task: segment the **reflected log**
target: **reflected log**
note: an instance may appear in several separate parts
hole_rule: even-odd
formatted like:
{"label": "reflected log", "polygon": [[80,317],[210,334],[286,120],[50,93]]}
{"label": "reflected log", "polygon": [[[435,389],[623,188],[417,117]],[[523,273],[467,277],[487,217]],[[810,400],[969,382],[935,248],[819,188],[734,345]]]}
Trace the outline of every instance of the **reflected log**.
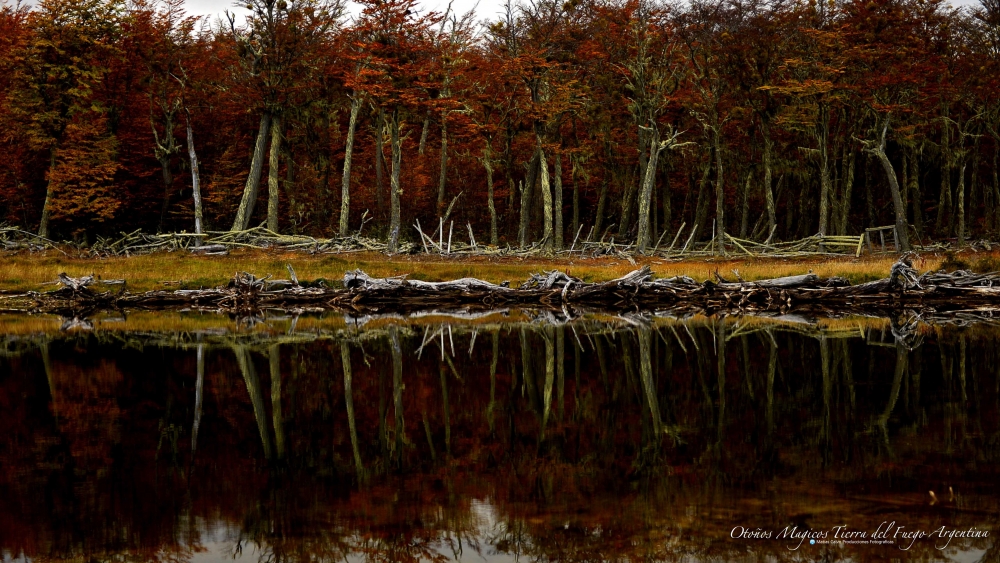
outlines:
{"label": "reflected log", "polygon": [[362,462],[356,426],[353,400],[352,381],[352,371],[349,346],[347,342],[341,342],[340,347],[345,393],[345,405],[347,413],[349,430],[356,473],[357,478],[361,481],[365,479],[365,470]]}
{"label": "reflected log", "polygon": [[653,375],[651,351],[652,337],[652,332],[650,328],[644,327],[638,330],[640,365],[640,377],[648,409],[652,418],[652,426],[656,437],[654,444],[658,444],[663,432],[663,426],[658,403],[656,387]]}
{"label": "reflected log", "polygon": [[196,366],[196,381],[195,412],[192,427],[192,437],[191,448],[193,457],[197,449],[197,442],[202,413],[204,370],[204,344],[199,343],[197,349]]}
{"label": "reflected log", "polygon": [[266,410],[258,376],[255,369],[248,349],[243,346],[236,346],[234,350],[239,368],[247,388],[253,408],[260,435],[265,458],[270,461],[273,456],[273,450],[266,420]]}
{"label": "reflected log", "polygon": [[402,394],[403,390],[402,375],[402,355],[398,332],[398,327],[390,325],[389,330],[392,362],[393,378],[393,401],[395,418],[396,448],[396,453],[397,459],[401,461],[403,458],[403,447],[406,443]]}
{"label": "reflected log", "polygon": [[542,332],[543,336],[545,348],[545,377],[542,395],[542,420],[540,436],[543,441],[551,410],[552,394],[555,377],[555,345],[552,327],[548,327]]}
{"label": "reflected log", "polygon": [[278,459],[284,459],[286,451],[286,442],[283,424],[282,403],[282,385],[280,369],[280,345],[275,344],[269,347],[268,352],[271,383],[272,419],[275,436],[276,451]]}

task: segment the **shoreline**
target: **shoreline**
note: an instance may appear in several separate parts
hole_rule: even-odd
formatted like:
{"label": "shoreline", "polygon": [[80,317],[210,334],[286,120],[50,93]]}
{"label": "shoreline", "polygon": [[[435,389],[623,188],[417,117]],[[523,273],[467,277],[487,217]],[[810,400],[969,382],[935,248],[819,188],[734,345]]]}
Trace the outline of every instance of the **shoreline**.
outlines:
{"label": "shoreline", "polygon": [[[648,266],[656,277],[687,276],[699,281],[715,279],[716,272],[727,278],[738,277],[750,281],[810,273],[823,277],[842,277],[854,284],[877,280],[885,276],[897,256],[891,254],[869,256],[751,257],[741,256],[668,259],[637,256],[557,257],[553,258],[527,257],[400,255],[388,256],[378,253],[316,253],[237,249],[225,256],[203,256],[180,252],[99,258],[72,257],[53,250],[33,252],[21,251],[0,253],[0,294],[52,290],[57,274],[64,273],[71,277],[93,276],[98,280],[124,280],[128,290],[135,292],[162,289],[196,289],[216,287],[228,282],[236,272],[248,272],[258,276],[284,275],[286,264],[291,264],[302,279],[339,280],[346,271],[360,269],[375,277],[407,275],[408,279],[435,282],[471,277],[494,283],[521,281],[534,273],[557,270],[591,283],[608,281],[643,266]],[[1000,269],[1000,252],[962,251],[956,264],[978,271]],[[938,253],[918,255],[915,265],[920,272],[934,271],[949,263],[949,255]],[[998,268],[975,268],[995,264]]]}
{"label": "shoreline", "polygon": [[966,270],[920,272],[914,265],[915,256],[907,253],[890,266],[885,277],[856,284],[843,277],[818,275],[812,271],[789,276],[751,280],[738,275],[725,278],[716,269],[713,280],[698,281],[686,275],[657,276],[647,264],[611,280],[593,282],[556,270],[532,274],[522,283],[506,281],[499,284],[470,276],[441,282],[429,282],[405,276],[383,277],[371,276],[359,269],[347,271],[339,281],[320,279],[301,281],[294,268],[286,263],[289,279],[275,279],[237,272],[227,284],[212,288],[130,291],[125,280],[100,280],[92,276],[74,278],[61,272],[58,276],[59,289],[46,292],[6,292],[0,296],[0,312],[49,313],[80,319],[97,312],[138,310],[157,311],[216,311],[251,319],[270,309],[298,314],[334,310],[354,315],[426,313],[436,311],[482,312],[505,308],[539,308],[569,320],[583,313],[698,315],[808,315],[837,316],[849,312],[890,318],[894,333],[910,331],[906,327],[916,320],[935,319],[944,322],[993,318],[1000,315],[1000,273],[977,274]]}

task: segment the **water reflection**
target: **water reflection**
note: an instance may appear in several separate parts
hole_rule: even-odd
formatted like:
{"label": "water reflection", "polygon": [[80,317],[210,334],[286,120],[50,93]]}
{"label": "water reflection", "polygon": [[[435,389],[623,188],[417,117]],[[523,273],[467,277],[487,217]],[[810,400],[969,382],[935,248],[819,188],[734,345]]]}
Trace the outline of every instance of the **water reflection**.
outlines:
{"label": "water reflection", "polygon": [[[998,561],[993,539],[1000,516],[996,486],[1000,453],[1000,332],[988,326],[942,327],[875,319],[830,320],[727,318],[586,317],[569,322],[514,310],[460,321],[443,317],[414,319],[273,318],[248,330],[214,317],[141,317],[92,321],[93,331],[45,331],[37,319],[5,318],[0,355],[0,554],[34,560],[215,560],[231,557],[271,561],[674,560],[952,559]],[[888,522],[913,530],[978,528],[990,537],[947,540],[922,539],[903,552],[898,545],[816,543],[732,538],[734,528],[875,531]]]}

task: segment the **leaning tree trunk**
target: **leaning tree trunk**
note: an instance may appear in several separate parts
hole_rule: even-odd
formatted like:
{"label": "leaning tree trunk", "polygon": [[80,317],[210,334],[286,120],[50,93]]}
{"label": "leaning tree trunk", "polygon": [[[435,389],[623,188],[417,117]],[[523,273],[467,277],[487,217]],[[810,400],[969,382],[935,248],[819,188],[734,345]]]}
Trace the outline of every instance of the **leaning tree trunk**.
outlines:
{"label": "leaning tree trunk", "polygon": [[282,120],[280,116],[274,116],[272,120],[271,131],[271,139],[269,159],[268,194],[268,206],[267,221],[268,229],[276,233],[278,232],[279,196],[279,160],[282,137],[282,133],[281,124]]}
{"label": "leaning tree trunk", "polygon": [[392,157],[392,162],[390,190],[390,218],[388,248],[388,252],[393,253],[397,252],[400,229],[400,197],[402,193],[400,182],[401,151],[400,128],[400,113],[398,108],[393,109],[390,126]]}
{"label": "leaning tree trunk", "polygon": [[[203,212],[200,185],[200,175],[197,156],[196,154],[189,111],[185,107],[186,117],[186,127],[187,145],[192,176],[192,189],[194,206],[195,234],[203,234]],[[196,244],[200,244],[200,239],[196,239]]]}
{"label": "leaning tree trunk", "polygon": [[885,153],[883,147],[879,146],[875,152],[876,155],[882,164],[888,179],[895,212],[895,221],[896,235],[900,244],[900,249],[905,252],[910,250],[910,246],[908,238],[908,226],[905,209],[903,205],[896,173],[888,157]]}
{"label": "leaning tree trunk", "polygon": [[619,225],[619,237],[623,239],[628,232],[631,221],[631,212],[634,205],[637,194],[642,188],[644,184],[649,163],[650,156],[647,152],[647,146],[645,142],[647,133],[644,128],[639,128],[638,136],[639,150],[639,173],[635,183],[628,183],[622,201],[622,206],[621,221]]}
{"label": "leaning tree trunk", "polygon": [[[345,148],[345,159],[343,168],[341,200],[341,207],[338,227],[338,231],[341,237],[347,236],[349,225],[350,191],[351,170],[354,140],[356,129],[358,114],[360,110],[361,102],[360,95],[355,91],[352,100],[348,130]],[[379,177],[379,184],[381,184],[381,177]],[[381,146],[377,147],[380,153]]]}
{"label": "leaning tree trunk", "polygon": [[257,196],[266,145],[272,117],[267,113],[263,113],[261,119],[250,171],[232,228],[235,231],[246,230],[249,224]]}
{"label": "leaning tree trunk", "polygon": [[659,131],[654,128],[648,134],[649,142],[649,156],[645,168],[645,172],[638,201],[638,233],[636,241],[638,252],[645,253],[650,241],[650,222],[652,193],[655,180],[656,166],[659,154]]}
{"label": "leaning tree trunk", "polygon": [[54,192],[54,184],[51,178],[56,165],[56,155],[57,149],[55,145],[50,150],[50,162],[48,171],[49,177],[47,184],[46,195],[43,206],[38,235],[45,238],[49,238],[49,225]]}

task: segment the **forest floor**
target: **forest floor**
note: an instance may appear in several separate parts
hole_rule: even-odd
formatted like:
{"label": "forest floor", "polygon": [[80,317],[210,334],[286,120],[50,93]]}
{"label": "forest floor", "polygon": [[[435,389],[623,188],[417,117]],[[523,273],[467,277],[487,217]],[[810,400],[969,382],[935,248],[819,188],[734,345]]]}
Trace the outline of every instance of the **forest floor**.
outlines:
{"label": "forest floor", "polygon": [[[736,280],[735,269],[744,280],[750,281],[812,272],[821,277],[842,276],[854,284],[887,277],[896,255],[834,257],[827,255],[800,258],[744,257],[674,260],[655,258],[588,257],[526,258],[483,256],[398,255],[390,257],[375,253],[316,254],[246,249],[234,251],[224,256],[200,256],[179,252],[105,258],[75,258],[56,251],[0,253],[0,292],[47,291],[57,287],[54,281],[60,272],[75,278],[93,274],[102,280],[124,279],[130,292],[164,289],[192,289],[216,287],[227,283],[237,271],[288,279],[286,264],[290,264],[301,280],[341,280],[347,270],[361,269],[375,278],[407,274],[412,279],[427,281],[445,281],[472,276],[495,284],[509,280],[514,287],[536,272],[559,270],[588,282],[599,282],[617,278],[645,264],[649,265],[656,277],[685,275],[700,281],[714,279],[715,271],[728,280]],[[913,264],[920,271],[967,268],[976,271],[1000,270],[1000,252],[991,253],[967,251],[957,255],[923,254]]]}

